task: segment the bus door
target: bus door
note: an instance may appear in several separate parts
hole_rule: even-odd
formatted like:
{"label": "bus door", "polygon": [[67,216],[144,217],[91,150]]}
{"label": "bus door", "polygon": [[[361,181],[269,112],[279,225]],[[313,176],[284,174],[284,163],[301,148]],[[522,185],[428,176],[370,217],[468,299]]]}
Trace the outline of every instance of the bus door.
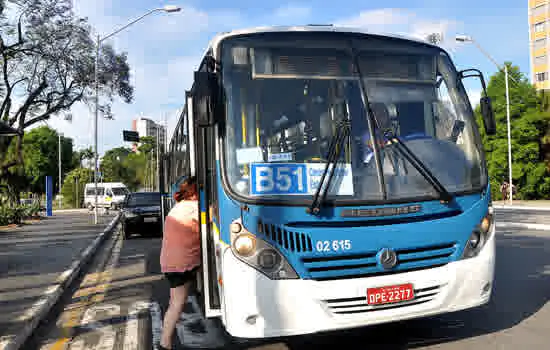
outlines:
{"label": "bus door", "polygon": [[221,317],[220,290],[218,284],[218,264],[216,256],[216,246],[219,238],[215,229],[214,221],[219,215],[217,192],[215,148],[216,143],[215,126],[198,126],[197,120],[199,109],[194,108],[193,92],[188,94],[187,100],[189,136],[188,140],[190,153],[189,155],[191,176],[195,175],[197,179],[199,192],[199,202],[200,222],[202,269],[197,282],[198,296],[203,313],[207,317]]}

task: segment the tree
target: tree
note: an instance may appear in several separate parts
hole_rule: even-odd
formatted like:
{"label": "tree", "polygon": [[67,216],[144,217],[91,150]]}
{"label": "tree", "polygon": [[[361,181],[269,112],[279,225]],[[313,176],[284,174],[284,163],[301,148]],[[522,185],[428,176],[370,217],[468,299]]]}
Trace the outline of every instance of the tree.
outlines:
{"label": "tree", "polygon": [[[94,68],[95,44],[91,36],[91,28],[85,19],[77,18],[73,12],[71,0],[8,0],[0,4],[0,64],[1,68],[0,87],[0,119],[22,132],[29,127],[54,115],[67,111],[77,102],[89,103],[94,101]],[[116,94],[128,104],[133,100],[133,89],[129,81],[129,67],[126,54],[117,54],[109,45],[103,45],[98,63],[99,92],[108,101],[100,106],[101,113],[110,117],[110,106]],[[17,136],[14,142],[12,138],[0,138],[0,177],[4,176],[8,169],[23,162],[22,153],[23,138]],[[6,159],[7,150],[13,141],[16,158]],[[11,5],[10,10],[19,16],[6,16],[4,3]]]}
{"label": "tree", "polygon": [[143,155],[144,159],[144,167],[142,168],[142,172],[143,176],[141,184],[147,186],[154,187],[153,185],[156,181],[155,171],[156,153],[156,139],[152,136],[148,136],[140,138],[140,145],[137,150]]}
{"label": "tree", "polygon": [[140,137],[140,144],[137,150],[141,153],[149,154],[150,153],[155,149],[156,142],[154,137],[150,136]]}
{"label": "tree", "polygon": [[131,150],[127,148],[123,147],[119,147],[107,151],[103,157],[100,167],[104,177],[104,181],[109,182],[122,182],[126,183],[131,176],[129,173],[129,169],[123,165],[125,160],[131,152]]}
{"label": "tree", "polygon": [[[47,126],[43,126],[33,129],[24,135],[22,145],[22,153],[23,163],[19,165],[12,167],[6,172],[3,178],[3,183],[11,200],[15,202],[19,199],[19,193],[22,191],[29,191],[35,193],[45,193],[45,179],[47,175],[52,176],[54,188],[54,193],[57,192],[59,185],[58,171],[59,161],[59,136],[57,132]],[[62,176],[74,168],[73,155],[73,144],[70,138],[61,137],[61,160]],[[16,158],[15,144],[12,144],[8,150],[6,157],[9,160]]]}
{"label": "tree", "polygon": [[[543,105],[544,101],[517,66],[507,63],[510,79],[510,109],[512,148],[512,173],[513,181],[516,186],[518,199],[531,199],[550,198],[550,176],[549,165],[545,161],[544,149],[549,141],[546,135],[550,132],[550,114],[544,111]],[[487,136],[484,130],[479,107],[476,108],[477,123],[480,127],[487,159],[493,197],[501,199],[499,188],[501,183],[508,179],[508,154],[505,87],[505,77],[503,72],[498,72],[491,77],[487,88],[488,94],[491,98],[497,124],[497,134],[493,136]]]}
{"label": "tree", "polygon": [[86,163],[83,167],[90,167],[90,162],[92,162],[94,158],[94,153],[92,147],[88,147],[88,148],[83,149],[75,153],[76,159],[78,163],[78,167],[83,166],[82,162],[86,161]]}
{"label": "tree", "polygon": [[136,191],[145,184],[145,180],[146,168],[147,161],[144,153],[130,153],[122,165],[127,168],[130,175],[126,183],[127,187],[132,191]]}
{"label": "tree", "polygon": [[82,205],[84,198],[84,191],[85,185],[88,181],[93,175],[93,171],[91,169],[81,168],[76,168],[67,174],[64,180],[61,192],[63,196],[63,200],[66,205],[71,206],[75,206],[78,208],[82,207]]}
{"label": "tree", "polygon": [[[58,176],[59,150],[59,135],[55,130],[46,126],[42,126],[34,129],[25,134],[23,142],[23,161],[24,171],[29,183],[31,191],[37,193],[45,193],[45,176],[51,175],[54,185],[54,190],[58,189],[59,180]],[[73,169],[72,157],[73,151],[72,139],[61,137],[61,163],[62,175]]]}

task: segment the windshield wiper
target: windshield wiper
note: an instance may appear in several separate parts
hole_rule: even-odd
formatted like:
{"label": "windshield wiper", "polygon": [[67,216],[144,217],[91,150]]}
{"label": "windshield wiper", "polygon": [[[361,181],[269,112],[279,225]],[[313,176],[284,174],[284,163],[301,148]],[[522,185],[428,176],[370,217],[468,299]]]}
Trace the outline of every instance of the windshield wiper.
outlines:
{"label": "windshield wiper", "polygon": [[[351,123],[349,119],[345,119],[337,123],[335,133],[332,138],[329,147],[326,165],[321,177],[320,181],[313,198],[311,206],[306,209],[307,213],[315,215],[319,214],[321,205],[324,201],[329,190],[342,150],[345,146],[344,141],[348,139],[351,133]],[[330,173],[325,186],[323,186],[330,167]],[[333,164],[332,168],[329,166]]]}
{"label": "windshield wiper", "polygon": [[[379,184],[385,201],[387,199],[387,195],[385,187],[384,176],[382,172],[382,165],[379,153],[378,145],[376,141],[375,130],[379,130],[374,113],[370,107],[368,96],[364,84],[363,77],[358,60],[358,56],[352,42],[350,42],[350,48],[354,65],[357,71],[359,78],[359,84],[364,105],[367,112],[367,119],[369,126],[370,137],[373,143],[374,154],[379,180]],[[390,131],[384,133],[386,139],[396,146],[395,150],[405,157],[415,168],[434,188],[438,192],[441,202],[448,203],[454,198],[429,170],[399,138]]]}
{"label": "windshield wiper", "polygon": [[410,149],[400,138],[394,135],[392,131],[387,131],[385,134],[385,139],[395,146],[395,150],[403,156],[408,162],[412,164],[415,169],[419,172],[438,193],[441,201],[445,203],[449,203],[454,198],[430,171]]}
{"label": "windshield wiper", "polygon": [[387,200],[387,194],[384,177],[383,173],[379,147],[376,137],[375,131],[377,127],[377,123],[373,112],[370,106],[369,98],[366,89],[365,83],[363,79],[363,75],[359,64],[358,55],[353,45],[353,41],[349,41],[349,48],[353,64],[357,73],[362,102],[367,114],[367,121],[369,132],[369,137],[372,142],[373,147],[373,151],[377,174],[379,187],[383,197],[383,200]]}

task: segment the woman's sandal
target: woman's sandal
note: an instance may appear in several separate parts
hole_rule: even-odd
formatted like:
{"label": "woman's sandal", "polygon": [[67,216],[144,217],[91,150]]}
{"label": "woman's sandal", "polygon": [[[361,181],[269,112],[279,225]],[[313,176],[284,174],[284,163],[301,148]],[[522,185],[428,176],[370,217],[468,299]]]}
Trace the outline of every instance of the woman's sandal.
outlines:
{"label": "woman's sandal", "polygon": [[166,348],[159,344],[158,346],[158,350],[172,350],[167,348]]}

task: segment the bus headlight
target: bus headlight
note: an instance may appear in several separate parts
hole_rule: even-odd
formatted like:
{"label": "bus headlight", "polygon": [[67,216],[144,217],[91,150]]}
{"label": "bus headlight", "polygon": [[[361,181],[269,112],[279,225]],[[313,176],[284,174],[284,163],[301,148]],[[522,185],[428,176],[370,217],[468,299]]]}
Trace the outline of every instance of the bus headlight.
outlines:
{"label": "bus headlight", "polygon": [[238,254],[242,256],[247,257],[253,254],[255,249],[256,243],[255,237],[251,235],[247,234],[243,234],[238,236],[237,237],[233,244],[235,249]]}
{"label": "bus headlight", "polygon": [[474,229],[471,234],[466,244],[463,254],[462,258],[464,259],[471,258],[477,256],[484,246],[490,237],[494,224],[493,208],[489,207],[489,212],[480,222]]}
{"label": "bus headlight", "polygon": [[246,230],[242,224],[236,221],[232,223],[230,227],[231,233],[231,248],[233,253],[238,259],[264,274],[269,278],[274,280],[283,279],[297,279],[298,276],[294,270],[282,254],[267,242],[255,236]]}

